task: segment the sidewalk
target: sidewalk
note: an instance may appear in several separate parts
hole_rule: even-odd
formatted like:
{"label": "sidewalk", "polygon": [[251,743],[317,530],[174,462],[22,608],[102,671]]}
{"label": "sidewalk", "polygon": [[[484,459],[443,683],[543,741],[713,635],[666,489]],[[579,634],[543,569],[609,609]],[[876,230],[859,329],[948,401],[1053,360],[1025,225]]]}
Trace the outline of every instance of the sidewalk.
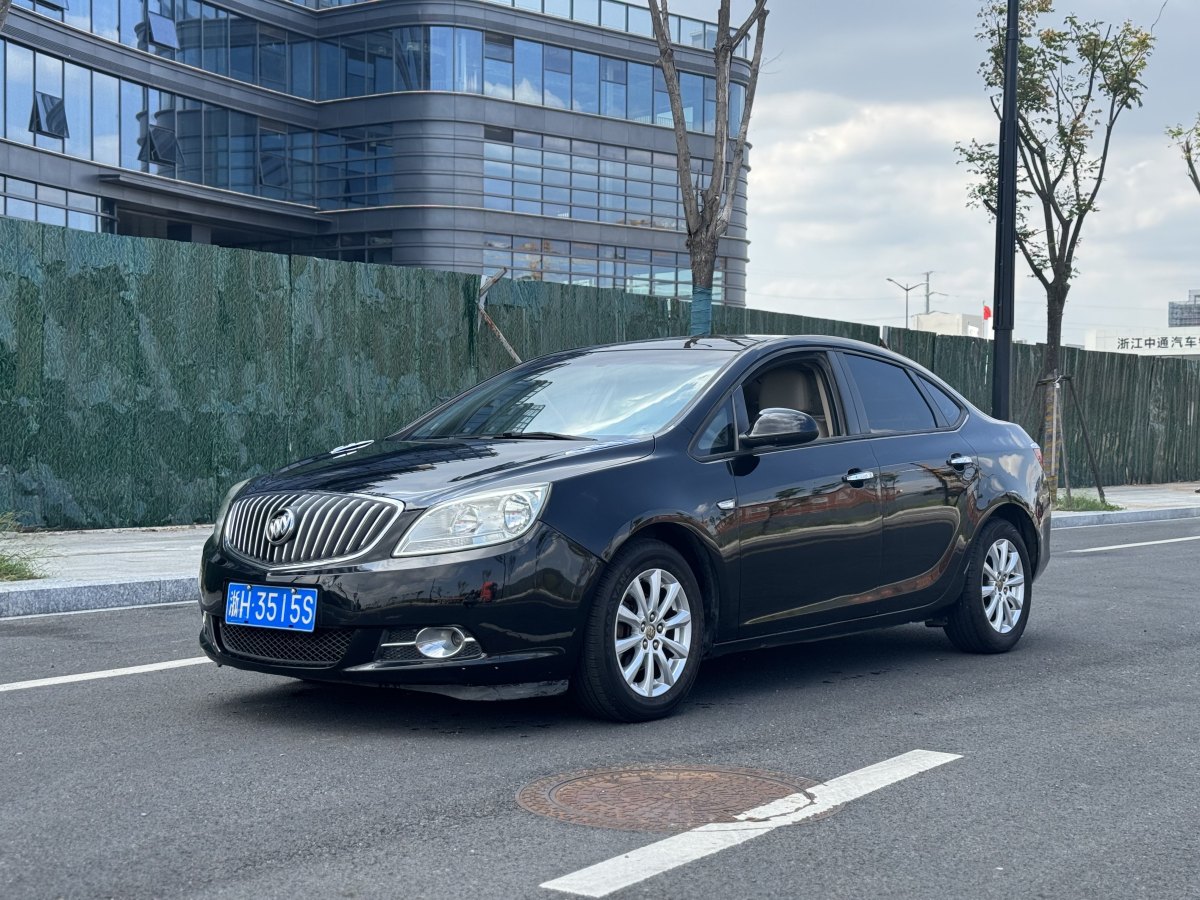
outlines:
{"label": "sidewalk", "polygon": [[[155,528],[33,533],[6,536],[3,541],[13,548],[31,550],[39,559],[45,578],[30,581],[0,582],[0,617],[53,613],[196,600],[200,552],[211,531],[211,525]],[[1196,493],[1197,484],[1179,484],[1106,487],[1107,500],[1124,508],[1114,512],[1055,512],[1052,521],[1056,528],[1200,517],[1200,494]],[[1082,492],[1094,496],[1096,491],[1084,488]]]}

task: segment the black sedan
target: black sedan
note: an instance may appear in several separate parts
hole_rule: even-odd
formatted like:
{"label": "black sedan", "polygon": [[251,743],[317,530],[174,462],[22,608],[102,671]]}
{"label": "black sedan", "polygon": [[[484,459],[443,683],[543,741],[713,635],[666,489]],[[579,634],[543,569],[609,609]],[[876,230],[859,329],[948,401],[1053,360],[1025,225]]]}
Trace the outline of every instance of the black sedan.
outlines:
{"label": "black sedan", "polygon": [[1039,448],[1020,427],[984,415],[934,375],[901,356],[863,343],[826,337],[704,337],[655,340],[562,352],[519,365],[446,402],[387,439],[350,444],[234,487],[222,507],[201,564],[202,649],[219,664],[309,680],[389,684],[468,697],[522,696],[568,689],[592,714],[628,722],[667,715],[688,695],[703,657],[915,621],[940,625],[960,650],[989,654],[1012,649],[1029,623],[1033,580],[1048,564],[1050,511]]}

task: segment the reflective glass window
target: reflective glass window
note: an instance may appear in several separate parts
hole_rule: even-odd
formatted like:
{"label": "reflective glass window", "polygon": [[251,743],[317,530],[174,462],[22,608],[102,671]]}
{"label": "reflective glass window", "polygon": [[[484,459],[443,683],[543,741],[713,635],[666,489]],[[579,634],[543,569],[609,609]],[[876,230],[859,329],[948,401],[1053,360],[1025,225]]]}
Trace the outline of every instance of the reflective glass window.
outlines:
{"label": "reflective glass window", "polygon": [[147,23],[149,27],[149,42],[161,49],[180,49],[174,20],[162,15],[152,12],[147,12]]}
{"label": "reflective glass window", "polygon": [[571,0],[544,0],[544,12],[548,14],[568,18],[571,16]]}
{"label": "reflective glass window", "polygon": [[64,66],[64,96],[72,100],[67,108],[68,134],[64,149],[67,154],[84,159],[90,159],[92,155],[92,103],[91,71],[67,62]]}
{"label": "reflective glass window", "polygon": [[229,31],[228,14],[222,10],[205,3],[202,8],[202,25],[203,35],[202,39],[204,67],[207,71],[219,74],[228,74],[229,69],[228,60]]}
{"label": "reflective glass window", "polygon": [[91,12],[91,30],[96,36],[115,41],[119,39],[119,25],[118,6],[110,0],[103,0],[94,3]]}
{"label": "reflective glass window", "polygon": [[139,37],[136,30],[143,20],[143,0],[119,0],[120,20],[120,42],[130,46],[137,47],[139,43]]}
{"label": "reflective glass window", "polygon": [[599,112],[599,58],[592,54],[574,51],[573,59],[572,88],[573,86],[572,107],[575,111],[595,114]]}
{"label": "reflective glass window", "polygon": [[392,35],[388,32],[368,34],[365,38],[365,48],[369,73],[368,93],[383,93],[392,92],[395,88],[395,66],[393,57],[394,53]]}
{"label": "reflective glass window", "polygon": [[572,18],[578,21],[594,25],[599,25],[599,0],[573,0]]}
{"label": "reflective glass window", "polygon": [[239,16],[231,16],[229,20],[229,75],[236,79],[250,83],[256,83],[256,62],[258,39],[258,25],[255,21]]}
{"label": "reflective glass window", "polygon": [[543,63],[542,44],[518,39],[514,41],[514,100],[541,105],[543,101]]}
{"label": "reflective glass window", "polygon": [[93,136],[92,157],[95,161],[112,165],[120,164],[119,113],[119,83],[118,79],[100,72],[92,72]]}
{"label": "reflective glass window", "polygon": [[336,42],[323,41],[317,43],[317,71],[318,75],[317,94],[317,99],[326,100],[342,97],[341,71],[341,49]]}
{"label": "reflective glass window", "polygon": [[648,37],[653,37],[653,28],[649,10],[644,8],[634,7],[628,7],[628,31],[633,34]]}
{"label": "reflective glass window", "polygon": [[395,89],[399,91],[420,90],[429,88],[429,30],[422,27],[397,28],[394,33],[395,49]]}
{"label": "reflective glass window", "polygon": [[91,18],[91,0],[72,0],[65,12],[63,22],[85,31],[92,31]]}
{"label": "reflective glass window", "polygon": [[287,79],[288,73],[287,39],[285,32],[265,26],[259,26],[258,66],[260,85],[278,91],[286,91],[288,87]]}
{"label": "reflective glass window", "polygon": [[469,29],[455,28],[455,54],[454,59],[455,71],[454,90],[466,93],[482,93],[483,45],[483,33]]}
{"label": "reflective glass window", "polygon": [[606,58],[601,58],[601,84],[600,111],[602,115],[620,118],[626,118],[626,91],[627,65],[625,61]]}
{"label": "reflective glass window", "polygon": [[548,45],[543,48],[544,58],[544,106],[563,109],[570,108],[571,96],[571,50]]}
{"label": "reflective glass window", "polygon": [[143,168],[140,160],[142,135],[139,117],[144,117],[146,111],[144,97],[144,88],[140,85],[122,80],[120,84],[121,111],[120,118],[120,165],[126,169],[139,170]]}
{"label": "reflective glass window", "polygon": [[627,100],[628,118],[634,122],[650,123],[652,119],[652,68],[646,65],[629,63],[627,69],[628,75]]}
{"label": "reflective glass window", "polygon": [[626,11],[627,7],[624,3],[613,0],[601,0],[601,25],[605,27],[624,31],[626,27]]}
{"label": "reflective glass window", "polygon": [[682,104],[687,128],[695,130],[702,130],[704,125],[703,106],[703,84],[704,80],[701,76],[689,73],[680,73],[680,84]]}
{"label": "reflective glass window", "polygon": [[513,99],[514,91],[514,41],[510,36],[487,34],[484,41],[484,91],[485,95],[507,99]]}
{"label": "reflective glass window", "polygon": [[454,89],[453,70],[454,44],[454,29],[445,27],[431,27],[429,42],[430,80],[429,89],[437,91],[448,91]]}
{"label": "reflective glass window", "polygon": [[308,40],[292,41],[289,46],[289,53],[290,89],[293,94],[305,98],[311,99],[314,95],[314,77],[313,42]]}

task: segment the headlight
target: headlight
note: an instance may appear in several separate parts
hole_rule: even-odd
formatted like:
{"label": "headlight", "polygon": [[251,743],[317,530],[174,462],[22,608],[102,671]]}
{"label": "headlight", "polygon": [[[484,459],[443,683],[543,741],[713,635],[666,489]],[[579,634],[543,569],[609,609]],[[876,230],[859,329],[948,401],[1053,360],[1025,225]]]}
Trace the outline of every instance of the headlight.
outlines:
{"label": "headlight", "polygon": [[218,509],[215,519],[213,534],[219,537],[229,508],[233,500],[243,487],[247,484],[250,479],[245,479],[233,486],[227,493]]}
{"label": "headlight", "polygon": [[495,545],[516,539],[529,531],[536,521],[549,494],[550,484],[539,484],[475,494],[434,506],[424,512],[405,534],[394,551],[394,556],[413,556]]}

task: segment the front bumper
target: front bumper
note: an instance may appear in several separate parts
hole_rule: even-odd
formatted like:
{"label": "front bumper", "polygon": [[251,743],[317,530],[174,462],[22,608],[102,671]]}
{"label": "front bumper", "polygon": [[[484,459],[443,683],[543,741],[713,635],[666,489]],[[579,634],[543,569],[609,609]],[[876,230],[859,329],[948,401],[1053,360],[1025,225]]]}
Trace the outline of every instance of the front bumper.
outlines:
{"label": "front bumper", "polygon": [[[214,537],[205,546],[201,567],[202,650],[220,665],[312,680],[421,686],[522,684],[568,679],[574,668],[587,597],[602,561],[550,527],[540,523],[529,535],[509,545],[428,557],[375,559],[327,569],[269,569],[232,554]],[[315,630],[310,634],[225,624],[225,588],[230,582],[318,588]],[[417,629],[456,626],[476,641],[448,660],[429,660],[409,648]]]}

